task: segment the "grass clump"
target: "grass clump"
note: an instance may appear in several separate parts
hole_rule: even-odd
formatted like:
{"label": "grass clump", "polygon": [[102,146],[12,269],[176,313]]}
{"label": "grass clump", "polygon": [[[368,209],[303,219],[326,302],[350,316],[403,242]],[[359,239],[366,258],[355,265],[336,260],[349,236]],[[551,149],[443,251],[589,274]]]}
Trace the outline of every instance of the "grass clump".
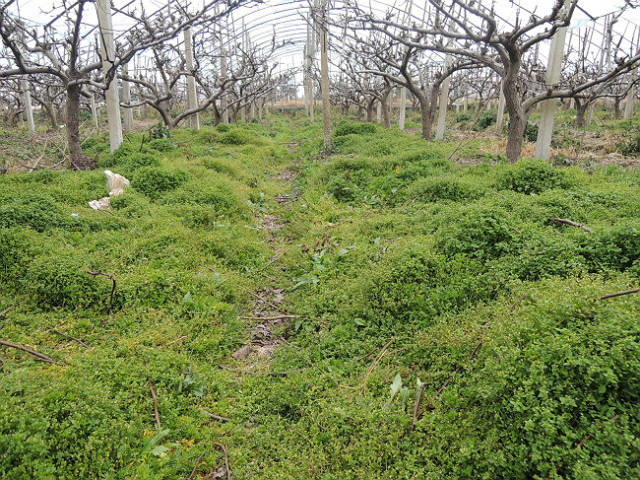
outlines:
{"label": "grass clump", "polygon": [[424,202],[452,201],[457,202],[476,199],[480,197],[483,193],[482,188],[470,181],[449,177],[430,177],[426,178],[422,178],[412,183],[408,188],[407,197]]}
{"label": "grass clump", "polygon": [[499,189],[507,189],[526,194],[536,194],[548,189],[557,188],[563,188],[569,186],[569,182],[564,172],[558,169],[549,163],[539,159],[524,159],[511,166],[498,177],[496,185]]}
{"label": "grass clump", "polygon": [[41,232],[51,228],[63,226],[67,223],[66,217],[50,195],[28,191],[23,193],[13,192],[7,192],[8,195],[0,197],[0,228],[16,227],[17,226],[29,227],[37,231]]}
{"label": "grass clump", "polygon": [[437,232],[437,248],[450,258],[460,254],[481,260],[496,258],[506,254],[515,252],[520,247],[520,237],[510,219],[509,213],[498,208],[481,205],[469,207],[453,213],[452,217],[447,219]]}
{"label": "grass clump", "polygon": [[158,167],[142,167],[136,171],[131,183],[132,187],[152,198],[157,198],[161,193],[175,189],[182,184],[186,182],[188,175],[185,171],[181,170]]}
{"label": "grass clump", "polygon": [[69,253],[52,256],[39,257],[30,262],[23,279],[24,290],[33,300],[38,307],[48,309],[59,307],[74,309],[84,309],[93,307],[108,295],[107,284],[90,276],[85,272],[87,266],[82,259]]}
{"label": "grass clump", "polygon": [[342,121],[336,127],[334,131],[334,136],[339,137],[352,134],[355,135],[364,135],[376,133],[377,129],[375,124],[371,123],[356,122],[352,122]]}

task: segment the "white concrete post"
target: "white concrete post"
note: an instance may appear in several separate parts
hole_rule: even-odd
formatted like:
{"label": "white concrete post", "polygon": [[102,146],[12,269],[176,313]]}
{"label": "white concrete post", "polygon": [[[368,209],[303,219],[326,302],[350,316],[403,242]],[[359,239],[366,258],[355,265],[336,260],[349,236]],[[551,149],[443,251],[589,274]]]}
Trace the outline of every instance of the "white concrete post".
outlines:
{"label": "white concrete post", "polygon": [[503,123],[504,115],[505,103],[505,99],[502,81],[499,88],[499,97],[497,111],[496,124],[496,128],[497,132],[501,132]]}
{"label": "white concrete post", "polygon": [[405,87],[401,87],[400,105],[399,114],[399,129],[404,131],[405,126],[406,114],[407,94],[407,90]]}
{"label": "white concrete post", "polygon": [[377,123],[381,123],[382,119],[382,103],[379,101],[377,101],[376,116],[376,121]]}
{"label": "white concrete post", "polygon": [[[103,69],[105,75],[112,66],[115,52],[110,0],[96,0],[96,7],[100,33],[100,40]],[[122,127],[119,104],[119,95],[116,75],[113,81],[109,84],[105,93],[107,114],[110,142],[110,148],[112,152],[119,148],[123,140]]]}
{"label": "white concrete post", "polygon": [[[220,76],[223,81],[226,79],[227,69],[226,58],[226,54],[224,48],[224,43],[223,34],[221,30],[220,35]],[[222,111],[222,122],[226,124],[229,123],[229,116],[228,111],[226,108],[226,99],[224,93],[220,97],[220,107]]]}
{"label": "white concrete post", "polygon": [[35,124],[34,122],[32,105],[30,92],[29,90],[27,81],[23,79],[24,80],[20,80],[20,87],[22,91],[23,95],[24,109],[26,119],[28,127],[30,133],[35,133]]}
{"label": "white concrete post", "polygon": [[[549,99],[543,102],[536,145],[535,157],[545,160],[549,159],[556,107],[556,99]],[[546,75],[546,84],[550,87],[554,86],[559,82],[560,78],[566,33],[567,27],[557,29],[552,39]],[[565,2],[565,8],[569,3]]]}
{"label": "white concrete post", "polygon": [[321,35],[321,84],[323,112],[323,129],[324,145],[325,149],[331,148],[331,133],[330,110],[329,87],[328,45],[327,0],[322,0],[322,11],[320,21]]}
{"label": "white concrete post", "polygon": [[[450,78],[448,77],[443,80],[440,89],[440,93],[438,114],[436,134],[436,139],[439,140],[443,139],[445,130],[448,101],[450,84]],[[450,55],[447,55],[445,59],[445,70],[450,65],[451,59]]]}
{"label": "white concrete post", "polygon": [[[187,71],[189,72],[187,78],[187,110],[197,109],[198,105],[196,83],[195,78],[192,73],[194,68],[193,48],[192,37],[192,29],[189,27],[184,30],[185,58]],[[189,116],[189,124],[191,128],[198,130],[200,129],[199,115],[196,113]]]}
{"label": "white concrete post", "polygon": [[624,119],[628,119],[633,116],[635,104],[636,88],[635,86],[632,86],[629,91],[625,100]]}
{"label": "white concrete post", "polygon": [[[123,113],[123,126],[125,131],[133,131],[133,108],[124,108]],[[126,105],[131,105],[131,99],[130,82],[123,79],[122,84],[122,102]],[[122,69],[125,76],[129,75],[128,74],[128,68],[127,64],[124,64]]]}
{"label": "white concrete post", "polygon": [[310,13],[307,18],[307,39],[305,49],[305,76],[304,80],[305,84],[305,100],[310,121],[314,123],[314,105],[313,82],[313,58],[315,54],[315,43],[312,24],[312,17]]}
{"label": "white concrete post", "polygon": [[99,129],[99,122],[97,109],[95,97],[95,94],[91,94],[91,110],[93,122],[96,129]]}

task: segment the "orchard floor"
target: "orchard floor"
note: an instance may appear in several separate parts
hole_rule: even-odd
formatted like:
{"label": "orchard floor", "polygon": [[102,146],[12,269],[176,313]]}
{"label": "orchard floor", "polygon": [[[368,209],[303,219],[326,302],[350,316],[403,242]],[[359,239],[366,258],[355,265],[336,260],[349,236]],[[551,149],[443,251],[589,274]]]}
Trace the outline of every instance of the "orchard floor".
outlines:
{"label": "orchard floor", "polygon": [[[607,295],[640,287],[640,174],[622,166],[560,167],[531,159],[510,165],[493,156],[483,157],[478,142],[425,142],[413,135],[368,124],[340,122],[334,132],[335,153],[321,159],[321,126],[275,116],[268,123],[175,131],[169,139],[132,134],[113,156],[104,137],[87,140],[86,153],[99,158],[100,170],[83,172],[41,171],[0,176],[0,340],[39,352],[55,363],[10,346],[0,347],[0,477],[4,479],[160,479],[223,478],[250,479],[630,479],[640,475],[640,294]],[[90,210],[86,202],[106,195],[104,168],[128,177],[132,184],[107,213]],[[478,159],[469,165],[450,160],[453,156]]]}

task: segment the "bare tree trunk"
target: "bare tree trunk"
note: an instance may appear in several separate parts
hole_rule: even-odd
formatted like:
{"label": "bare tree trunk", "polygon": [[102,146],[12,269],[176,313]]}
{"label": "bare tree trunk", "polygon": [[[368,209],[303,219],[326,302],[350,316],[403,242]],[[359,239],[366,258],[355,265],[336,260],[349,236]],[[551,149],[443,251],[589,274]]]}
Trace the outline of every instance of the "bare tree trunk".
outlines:
{"label": "bare tree trunk", "polygon": [[375,98],[371,99],[368,103],[367,101],[366,114],[366,121],[369,122],[374,122],[374,112]]}
{"label": "bare tree trunk", "polygon": [[583,102],[577,98],[575,98],[574,101],[576,109],[576,127],[581,128],[585,128],[585,118],[586,112],[589,105],[587,101]]}
{"label": "bare tree trunk", "polygon": [[388,89],[383,96],[381,101],[380,101],[382,113],[383,125],[385,129],[390,128],[390,119],[389,104],[388,100],[390,92]]}
{"label": "bare tree trunk", "polygon": [[524,110],[522,88],[518,81],[518,73],[520,69],[520,58],[510,58],[509,64],[505,66],[506,71],[503,80],[503,90],[506,104],[509,114],[508,133],[506,151],[508,161],[512,163],[516,162],[520,157],[522,149],[524,133],[529,113]]}
{"label": "bare tree trunk", "polygon": [[85,156],[82,151],[80,139],[79,125],[80,99],[80,88],[77,84],[67,85],[66,120],[67,136],[70,159],[70,168],[79,170],[92,169],[96,167],[96,161]]}
{"label": "bare tree trunk", "polygon": [[432,113],[430,108],[429,101],[422,95],[418,97],[420,103],[421,111],[422,133],[422,137],[427,140],[431,139],[433,119]]}
{"label": "bare tree trunk", "polygon": [[615,97],[614,98],[614,110],[615,118],[617,119],[621,118],[622,113],[621,110],[621,103],[622,97],[618,96],[617,96]]}

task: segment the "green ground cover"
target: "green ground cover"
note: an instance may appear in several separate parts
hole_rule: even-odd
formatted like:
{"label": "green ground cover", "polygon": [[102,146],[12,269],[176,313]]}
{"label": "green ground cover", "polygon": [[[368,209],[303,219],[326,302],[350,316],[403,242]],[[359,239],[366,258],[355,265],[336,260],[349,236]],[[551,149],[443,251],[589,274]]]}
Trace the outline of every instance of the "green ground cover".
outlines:
{"label": "green ground cover", "polygon": [[[632,294],[600,300],[601,296],[640,287],[640,177],[635,169],[612,166],[581,169],[526,159],[512,166],[489,158],[463,165],[448,160],[458,144],[422,141],[415,135],[347,121],[334,130],[335,153],[320,159],[321,129],[302,120],[275,116],[263,124],[174,131],[170,137],[131,135],[113,156],[103,136],[84,143],[88,154],[98,156],[101,170],[80,172],[40,172],[0,176],[0,311],[11,308],[0,322],[0,339],[28,347],[53,358],[54,365],[12,348],[0,349],[0,477],[10,479],[187,479],[196,464],[195,478],[225,478],[222,445],[226,446],[232,479],[628,479],[640,476],[640,297]],[[89,210],[87,201],[106,195],[103,168],[125,175],[132,184],[107,213]],[[117,284],[110,311],[111,279],[87,274],[87,270],[114,274]],[[473,141],[461,148],[466,156],[474,156]],[[587,228],[574,227],[553,219],[568,219]],[[157,421],[151,389],[157,398]]]}

